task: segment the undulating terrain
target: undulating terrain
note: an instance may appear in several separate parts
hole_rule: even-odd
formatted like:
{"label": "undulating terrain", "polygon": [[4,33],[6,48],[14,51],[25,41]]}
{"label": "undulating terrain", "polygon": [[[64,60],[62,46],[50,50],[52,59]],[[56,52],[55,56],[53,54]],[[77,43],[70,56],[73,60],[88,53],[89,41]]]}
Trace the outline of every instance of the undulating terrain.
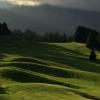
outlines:
{"label": "undulating terrain", "polygon": [[0,100],[100,100],[100,54],[98,51],[97,53],[98,59],[99,60],[92,62],[88,60],[88,56],[90,52],[90,50],[86,48],[84,44],[74,43],[37,43],[33,41],[27,40],[18,39],[10,38],[2,39],[4,38],[0,39]]}

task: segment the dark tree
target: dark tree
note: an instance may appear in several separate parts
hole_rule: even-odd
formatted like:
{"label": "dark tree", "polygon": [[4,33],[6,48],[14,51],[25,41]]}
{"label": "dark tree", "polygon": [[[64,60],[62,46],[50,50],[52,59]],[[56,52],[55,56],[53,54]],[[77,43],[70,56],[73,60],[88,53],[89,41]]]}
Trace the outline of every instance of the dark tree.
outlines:
{"label": "dark tree", "polygon": [[12,31],[13,34],[18,35],[23,35],[24,34],[20,29],[16,29]]}
{"label": "dark tree", "polygon": [[41,39],[40,40],[41,36],[39,35],[38,34],[38,33],[29,29],[26,29],[24,33],[25,38],[29,40],[36,41],[40,41]]}
{"label": "dark tree", "polygon": [[0,24],[0,35],[10,35],[11,33],[6,23],[2,23],[4,24]]}
{"label": "dark tree", "polygon": [[94,33],[92,33],[88,35],[87,42],[87,47],[91,49],[95,49],[94,50],[96,49],[100,49],[96,46],[98,45],[97,39],[98,33],[96,32]]}
{"label": "dark tree", "polygon": [[90,58],[89,56],[90,60],[96,60],[96,55],[95,51],[98,50],[100,50],[100,43],[98,39],[98,37],[99,33],[96,32],[94,33],[89,34],[88,38],[87,39],[87,46],[90,50],[91,48]]}
{"label": "dark tree", "polygon": [[85,27],[81,26],[80,26],[76,29],[75,36],[75,40],[76,42],[85,43],[87,42],[88,35],[91,33],[94,33],[95,31]]}
{"label": "dark tree", "polygon": [[92,49],[90,54],[89,59],[93,61],[96,60],[96,54],[94,49]]}
{"label": "dark tree", "polygon": [[79,26],[76,31],[75,36],[75,41],[78,42],[85,43],[88,48],[92,50],[91,51],[89,58],[91,60],[96,60],[96,55],[95,50],[100,50],[100,34],[96,31],[88,28],[82,27]]}
{"label": "dark tree", "polygon": [[67,41],[67,36],[65,32],[63,32],[63,42],[66,43]]}
{"label": "dark tree", "polygon": [[70,36],[67,38],[67,42],[74,42],[75,39],[74,36]]}
{"label": "dark tree", "polygon": [[49,31],[51,32],[46,32],[43,37],[43,41],[48,42],[56,42],[60,43],[67,42],[67,37],[66,33],[62,33],[64,34],[57,32],[59,31],[55,32]]}

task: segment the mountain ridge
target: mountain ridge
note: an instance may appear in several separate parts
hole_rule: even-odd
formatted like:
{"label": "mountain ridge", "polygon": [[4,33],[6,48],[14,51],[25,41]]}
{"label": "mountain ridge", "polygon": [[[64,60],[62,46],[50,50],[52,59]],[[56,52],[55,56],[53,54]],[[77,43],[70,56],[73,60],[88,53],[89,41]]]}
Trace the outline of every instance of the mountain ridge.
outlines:
{"label": "mountain ridge", "polygon": [[[24,29],[22,30],[29,28],[42,34],[43,33],[49,31],[55,31],[64,32],[64,31],[69,35],[70,35],[74,34],[75,30],[79,25],[84,26],[95,29],[98,31],[100,31],[99,26],[100,28],[99,22],[100,14],[99,12],[89,11],[77,9],[64,8],[62,7],[47,5],[40,5],[42,6],[30,7],[26,6],[14,7],[14,6],[8,10],[6,9],[2,9],[5,11],[2,11],[0,19],[7,22],[10,28],[12,29],[16,28],[20,29]],[[17,24],[14,24],[15,23]]]}

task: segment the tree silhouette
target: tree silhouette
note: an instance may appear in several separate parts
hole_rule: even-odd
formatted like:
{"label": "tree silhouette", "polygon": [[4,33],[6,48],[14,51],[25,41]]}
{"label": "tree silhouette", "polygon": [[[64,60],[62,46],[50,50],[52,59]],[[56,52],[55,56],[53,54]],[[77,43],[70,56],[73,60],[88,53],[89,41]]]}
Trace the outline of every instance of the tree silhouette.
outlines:
{"label": "tree silhouette", "polygon": [[63,32],[63,42],[66,43],[67,41],[67,36],[65,32]]}
{"label": "tree silhouette", "polygon": [[87,42],[87,38],[88,36],[91,32],[91,30],[85,27],[81,26],[80,26],[76,29],[75,36],[74,35],[75,39],[76,42],[85,43]]}
{"label": "tree silhouette", "polygon": [[88,48],[92,50],[91,51],[89,58],[91,60],[96,60],[96,55],[95,50],[100,50],[100,35],[97,31],[87,28],[80,26],[79,26],[76,31],[75,36],[75,41],[78,42],[85,43]]}
{"label": "tree silhouette", "polygon": [[97,38],[99,34],[99,33],[95,31],[95,32],[88,35],[87,42],[87,46],[90,50],[91,48],[90,58],[89,56],[90,60],[96,60],[96,55],[95,50],[100,50],[100,43],[98,42],[98,38]]}
{"label": "tree silhouette", "polygon": [[46,32],[43,37],[43,40],[46,42],[54,42],[63,43],[67,42],[68,37],[67,36],[65,32],[63,34],[58,32],[59,31],[55,32],[49,31],[51,32]]}
{"label": "tree silhouette", "polygon": [[0,25],[0,35],[10,35],[11,33],[6,23],[5,22],[1,24]]}

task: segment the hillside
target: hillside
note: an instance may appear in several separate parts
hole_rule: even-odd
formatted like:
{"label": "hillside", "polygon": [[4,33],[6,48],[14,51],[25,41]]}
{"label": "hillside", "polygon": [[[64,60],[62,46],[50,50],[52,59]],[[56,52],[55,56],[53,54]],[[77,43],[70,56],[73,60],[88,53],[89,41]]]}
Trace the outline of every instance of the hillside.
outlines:
{"label": "hillside", "polygon": [[0,91],[0,100],[40,100],[41,97],[41,100],[67,100],[65,99],[72,100],[100,100],[100,54],[98,51],[97,53],[98,57],[97,61],[92,62],[88,60],[88,57],[90,50],[87,49],[84,44],[74,43],[36,43],[32,41],[24,40],[17,40],[13,41],[13,39],[4,39],[0,39]]}
{"label": "hillside", "polygon": [[44,5],[32,7],[27,6],[12,6],[11,8],[7,9],[1,9],[0,7],[0,19],[3,21],[7,22],[10,28],[15,29],[15,28],[24,30],[28,28],[38,32],[41,33],[43,33],[49,31],[57,31],[61,32],[65,31],[68,35],[70,35],[74,34],[76,28],[80,25],[88,27],[94,29],[98,31],[100,31],[100,27],[99,22],[100,14],[99,12],[83,10],[70,8],[65,8],[57,6],[47,5],[44,4]]}

